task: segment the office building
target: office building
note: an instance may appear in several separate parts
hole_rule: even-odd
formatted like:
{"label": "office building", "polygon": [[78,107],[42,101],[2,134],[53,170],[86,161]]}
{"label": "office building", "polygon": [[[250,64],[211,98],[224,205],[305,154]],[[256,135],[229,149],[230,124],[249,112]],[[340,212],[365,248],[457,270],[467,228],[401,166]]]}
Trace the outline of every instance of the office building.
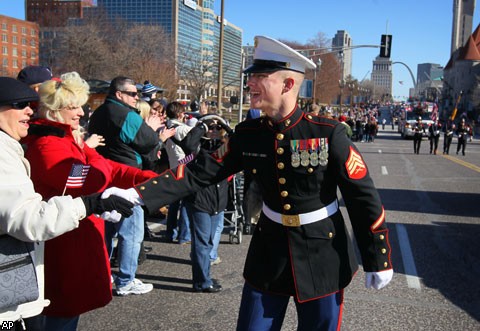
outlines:
{"label": "office building", "polygon": [[[185,50],[198,51],[202,57],[201,62],[212,68],[212,75],[217,76],[220,32],[220,19],[214,12],[214,0],[106,0],[97,0],[97,8],[101,10],[110,18],[120,18],[129,22],[145,24],[160,25],[164,31],[173,37],[175,48],[175,55],[178,61],[182,61],[182,57]],[[222,76],[224,97],[228,99],[231,95],[238,95],[240,86],[241,50],[242,30],[232,24],[225,18],[224,24],[223,65]],[[190,99],[191,95],[187,85],[179,81],[178,99]],[[217,90],[216,86],[210,86],[203,97],[209,97],[213,99]]]}
{"label": "office building", "polygon": [[473,28],[473,18],[476,0],[453,0],[453,20],[452,29],[451,52],[452,54],[456,51],[461,47],[465,45],[472,32]]}
{"label": "office building", "polygon": [[380,101],[390,100],[392,97],[392,82],[393,78],[392,69],[392,62],[389,58],[385,58],[377,56],[373,63],[373,67],[371,76],[371,80],[373,84],[373,98]]}
{"label": "office building", "polygon": [[345,79],[351,75],[352,69],[352,50],[348,48],[352,46],[352,40],[350,36],[347,31],[343,30],[338,30],[333,39],[332,40],[332,50],[338,50],[338,55],[339,62],[341,66],[341,79]]}
{"label": "office building", "polygon": [[16,77],[19,71],[27,65],[39,65],[38,46],[38,39],[39,27],[37,23],[24,21],[18,19],[0,15],[0,32],[2,37],[1,44],[1,75],[4,76]]}
{"label": "office building", "polygon": [[[161,26],[166,33],[172,36],[176,61],[188,62],[182,56],[187,51],[200,54],[201,60],[194,62],[204,64],[211,69],[211,77],[217,77],[220,28],[220,19],[214,12],[214,6],[215,0],[82,0],[27,0],[27,19],[39,23],[41,30],[41,40],[46,46],[40,59],[45,59],[42,64],[48,65],[48,53],[52,48],[58,34],[62,33],[61,27],[71,24],[79,24],[83,18],[98,16],[114,20],[117,19],[135,24],[156,25]],[[241,48],[242,30],[225,20],[224,21],[223,68],[223,94],[226,99],[233,95],[238,95],[240,86]],[[177,94],[179,99],[188,99],[192,97],[187,85],[179,78]],[[217,90],[216,84],[211,83],[203,97],[214,97]]]}
{"label": "office building", "polygon": [[442,79],[443,77],[443,67],[438,64],[430,63],[417,64],[417,79],[416,86],[417,90],[415,94],[419,96],[423,100],[432,102],[437,101],[440,96],[443,85]]}

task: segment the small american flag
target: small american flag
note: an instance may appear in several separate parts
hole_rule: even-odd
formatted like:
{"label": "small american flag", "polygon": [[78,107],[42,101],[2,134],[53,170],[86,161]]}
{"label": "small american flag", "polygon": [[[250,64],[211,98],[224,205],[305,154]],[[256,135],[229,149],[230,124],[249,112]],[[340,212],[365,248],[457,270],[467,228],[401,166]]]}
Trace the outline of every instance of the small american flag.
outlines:
{"label": "small american flag", "polygon": [[77,164],[73,164],[69,175],[67,179],[67,180],[65,188],[78,188],[82,187],[85,181],[90,168],[90,165]]}

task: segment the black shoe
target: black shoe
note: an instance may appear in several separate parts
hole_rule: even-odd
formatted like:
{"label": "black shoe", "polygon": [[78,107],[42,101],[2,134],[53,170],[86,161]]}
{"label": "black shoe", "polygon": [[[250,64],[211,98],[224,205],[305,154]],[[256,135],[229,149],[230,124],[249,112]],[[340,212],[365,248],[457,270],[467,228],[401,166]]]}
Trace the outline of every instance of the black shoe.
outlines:
{"label": "black shoe", "polygon": [[194,292],[196,292],[201,293],[199,292],[206,293],[216,293],[221,291],[222,290],[222,286],[221,285],[217,283],[213,283],[213,284],[206,288],[202,289],[194,288]]}

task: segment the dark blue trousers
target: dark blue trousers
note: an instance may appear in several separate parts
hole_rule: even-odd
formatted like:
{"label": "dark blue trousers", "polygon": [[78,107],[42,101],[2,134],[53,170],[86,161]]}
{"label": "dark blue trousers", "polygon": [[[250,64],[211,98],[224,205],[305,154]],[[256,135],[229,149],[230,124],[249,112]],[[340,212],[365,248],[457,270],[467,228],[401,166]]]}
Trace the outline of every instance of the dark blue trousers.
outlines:
{"label": "dark blue trousers", "polygon": [[[257,290],[245,283],[243,290],[239,315],[237,323],[237,331],[270,331],[281,330],[290,297],[265,293]],[[298,331],[311,331],[315,330],[324,331],[336,331],[340,330],[343,305],[343,290],[322,298],[302,303],[295,301],[298,319]]]}

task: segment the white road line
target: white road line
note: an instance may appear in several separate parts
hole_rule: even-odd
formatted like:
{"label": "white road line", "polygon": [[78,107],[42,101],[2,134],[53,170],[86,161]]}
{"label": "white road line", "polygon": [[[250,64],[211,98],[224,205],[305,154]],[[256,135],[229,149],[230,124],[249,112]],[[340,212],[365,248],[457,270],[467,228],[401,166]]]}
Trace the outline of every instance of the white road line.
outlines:
{"label": "white road line", "polygon": [[414,289],[421,290],[420,280],[418,276],[409,241],[408,234],[404,225],[396,223],[397,236],[399,240],[399,244],[401,252],[408,287]]}
{"label": "white road line", "polygon": [[382,175],[388,175],[388,172],[386,166],[381,166],[381,171]]}

